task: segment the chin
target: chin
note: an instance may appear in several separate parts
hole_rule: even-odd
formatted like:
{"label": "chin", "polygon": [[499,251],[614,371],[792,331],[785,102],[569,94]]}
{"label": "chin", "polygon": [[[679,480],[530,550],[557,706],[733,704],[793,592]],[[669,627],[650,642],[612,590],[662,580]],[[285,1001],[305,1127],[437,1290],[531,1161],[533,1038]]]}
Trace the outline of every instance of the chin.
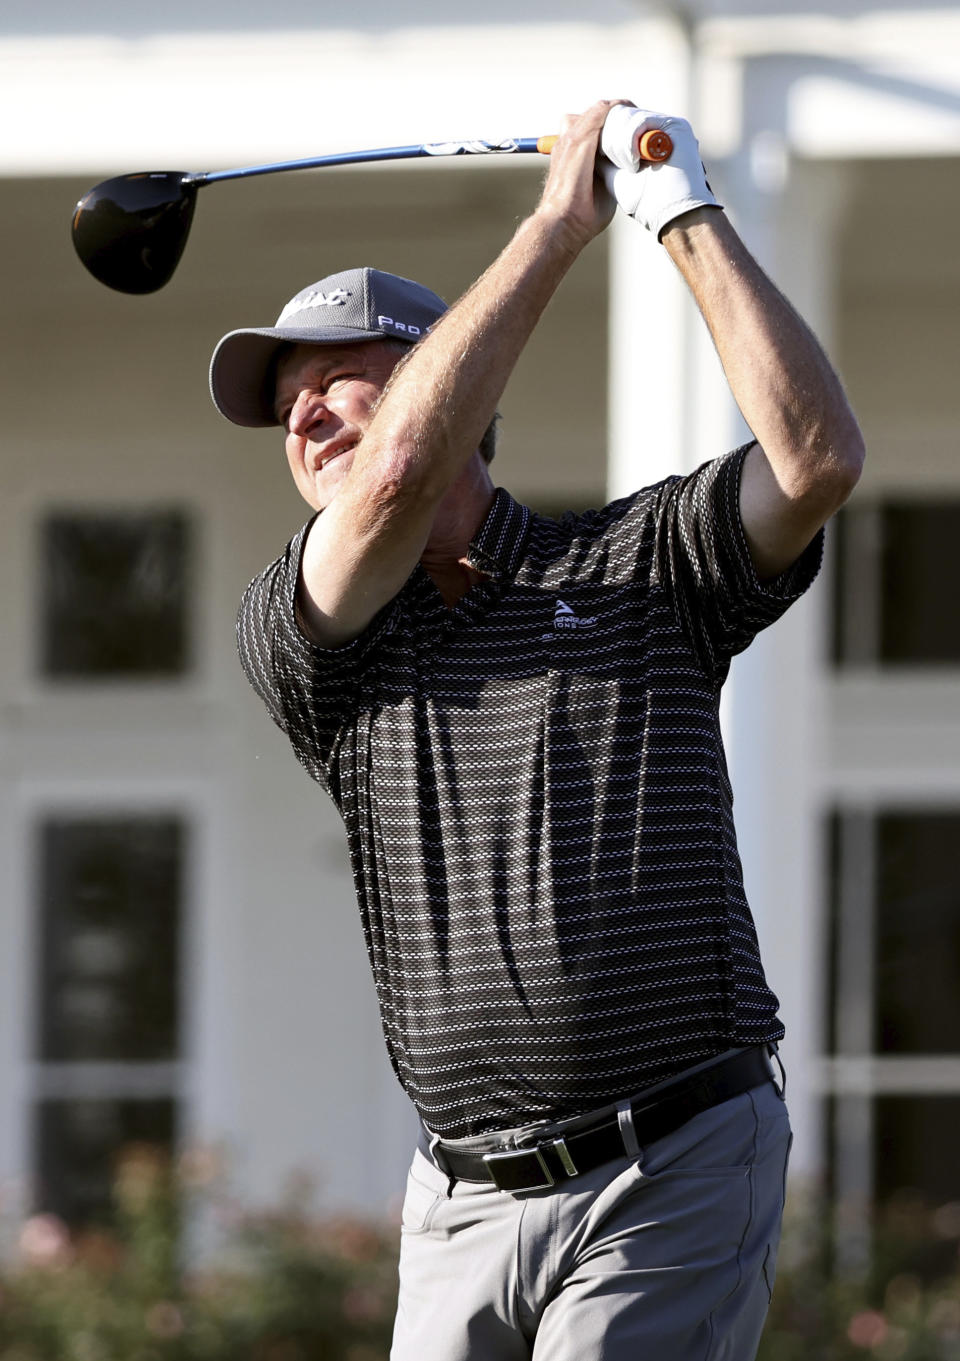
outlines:
{"label": "chin", "polygon": [[349,467],[345,467],[332,471],[326,471],[312,484],[311,495],[306,498],[318,511],[324,509],[333,501],[343,485]]}

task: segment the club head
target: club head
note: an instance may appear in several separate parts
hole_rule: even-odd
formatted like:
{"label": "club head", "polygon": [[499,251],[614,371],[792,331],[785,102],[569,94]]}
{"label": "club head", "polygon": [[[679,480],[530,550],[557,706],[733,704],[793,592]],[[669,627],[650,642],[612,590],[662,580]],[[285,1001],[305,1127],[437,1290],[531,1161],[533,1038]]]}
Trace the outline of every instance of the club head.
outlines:
{"label": "club head", "polygon": [[82,262],[101,283],[130,294],[145,294],[158,290],[170,280],[183,251],[194,214],[197,183],[184,183],[186,173],[165,171],[128,174],[104,181],[90,190],[77,204],[72,221],[72,241]]}

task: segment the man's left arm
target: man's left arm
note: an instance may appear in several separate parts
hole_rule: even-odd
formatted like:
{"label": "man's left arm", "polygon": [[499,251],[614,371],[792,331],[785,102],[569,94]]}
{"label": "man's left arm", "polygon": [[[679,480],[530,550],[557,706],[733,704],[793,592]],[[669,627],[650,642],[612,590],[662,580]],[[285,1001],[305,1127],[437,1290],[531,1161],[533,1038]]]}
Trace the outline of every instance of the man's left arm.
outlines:
{"label": "man's left arm", "polygon": [[712,336],[734,398],[758,443],[748,452],[741,475],[740,508],[745,535],[758,576],[769,580],[787,569],[848,497],[859,477],[864,457],[863,438],[838,377],[813,333],[752,257],[722,210],[703,206],[671,221],[662,232],[661,241],[689,286]]}

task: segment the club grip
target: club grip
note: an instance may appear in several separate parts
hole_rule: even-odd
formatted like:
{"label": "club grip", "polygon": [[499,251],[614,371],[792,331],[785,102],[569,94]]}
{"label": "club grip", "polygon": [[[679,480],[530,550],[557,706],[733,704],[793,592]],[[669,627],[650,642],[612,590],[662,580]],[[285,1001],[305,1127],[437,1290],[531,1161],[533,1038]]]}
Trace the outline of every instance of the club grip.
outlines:
{"label": "club grip", "polygon": [[[640,158],[645,161],[655,163],[668,160],[673,150],[673,143],[670,135],[661,129],[649,129],[640,136],[637,147]],[[545,135],[537,139],[537,151],[546,155],[550,154],[558,139],[558,135]]]}

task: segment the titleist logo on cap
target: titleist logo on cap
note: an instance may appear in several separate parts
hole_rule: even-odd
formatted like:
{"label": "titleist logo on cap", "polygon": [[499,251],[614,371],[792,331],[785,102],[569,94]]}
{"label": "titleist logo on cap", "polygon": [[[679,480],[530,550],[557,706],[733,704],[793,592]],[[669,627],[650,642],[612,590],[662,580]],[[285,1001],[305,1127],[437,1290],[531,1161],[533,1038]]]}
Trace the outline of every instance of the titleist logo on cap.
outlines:
{"label": "titleist logo on cap", "polygon": [[280,315],[276,324],[281,325],[291,317],[306,309],[324,306],[344,306],[352,294],[346,290],[339,288],[327,292],[319,291],[305,291],[299,294],[286,305]]}

